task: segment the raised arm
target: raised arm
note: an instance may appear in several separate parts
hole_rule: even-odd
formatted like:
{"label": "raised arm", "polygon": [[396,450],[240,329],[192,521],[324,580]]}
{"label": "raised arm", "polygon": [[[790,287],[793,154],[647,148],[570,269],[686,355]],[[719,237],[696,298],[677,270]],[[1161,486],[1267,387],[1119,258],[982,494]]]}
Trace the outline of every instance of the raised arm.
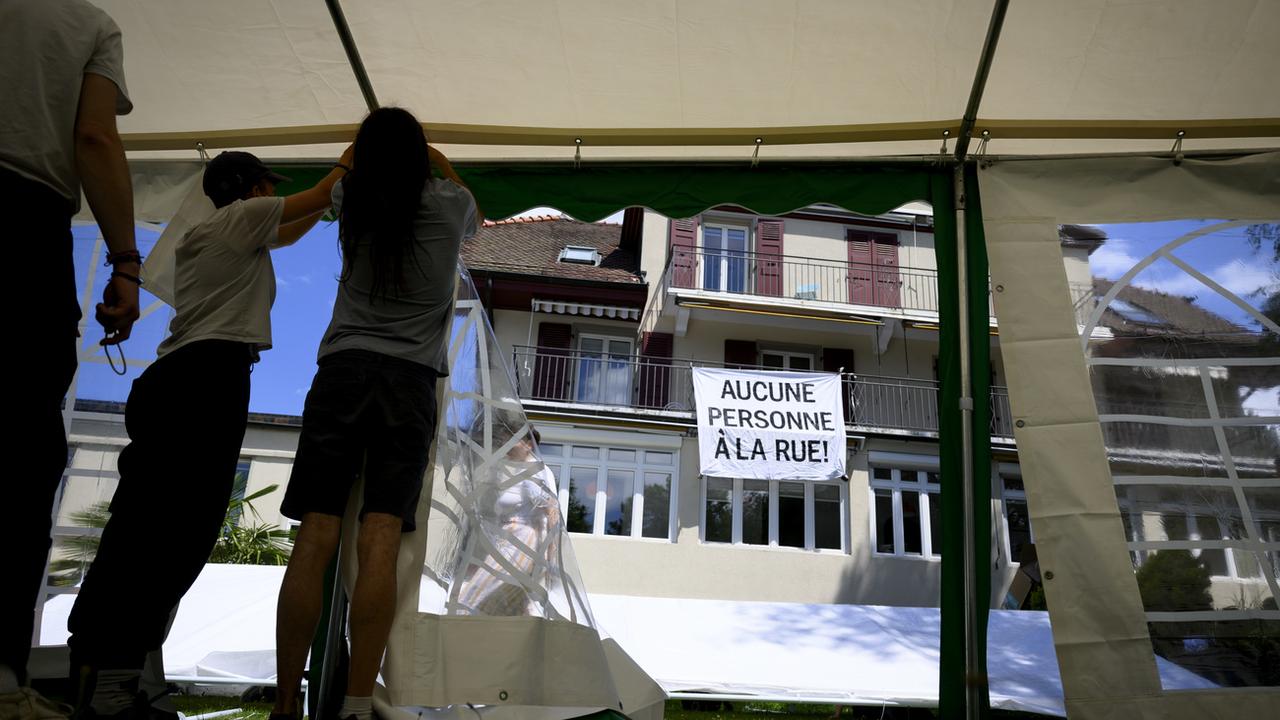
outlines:
{"label": "raised arm", "polygon": [[313,187],[286,197],[280,222],[282,227],[310,217],[327,209],[331,203],[331,193],[336,182],[344,176],[351,166],[353,151],[353,146],[348,146],[332,171]]}
{"label": "raised arm", "polygon": [[[76,118],[74,135],[76,164],[86,197],[111,255],[136,255],[131,181],[122,143],[116,126],[117,86],[113,81],[101,75],[89,73],[84,75]],[[105,345],[115,344],[129,338],[132,325],[139,315],[137,278],[141,269],[135,259],[115,263],[116,271],[104,290],[103,301],[96,306],[96,318],[109,336],[101,342]]]}
{"label": "raised arm", "polygon": [[294,244],[318,222],[324,214],[324,209],[300,220],[280,225],[277,234],[277,241],[269,246],[272,250]]}
{"label": "raised arm", "polygon": [[[428,145],[428,156],[429,160],[441,173],[446,178],[469,190],[468,186],[455,171],[447,157],[433,145]],[[477,221],[483,221],[483,214],[477,205]]]}

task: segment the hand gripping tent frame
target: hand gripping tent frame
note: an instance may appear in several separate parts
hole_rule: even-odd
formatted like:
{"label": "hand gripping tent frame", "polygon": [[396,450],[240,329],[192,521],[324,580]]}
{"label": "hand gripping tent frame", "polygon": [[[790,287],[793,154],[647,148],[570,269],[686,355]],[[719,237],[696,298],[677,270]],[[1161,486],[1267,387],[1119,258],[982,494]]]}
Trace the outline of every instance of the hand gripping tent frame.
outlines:
{"label": "hand gripping tent frame", "polygon": [[[124,29],[129,87],[138,110],[120,121],[126,144],[135,163],[136,202],[163,222],[161,168],[197,148],[242,147],[284,162],[314,163],[335,158],[376,89],[382,101],[406,105],[428,120],[427,132],[454,160],[471,161],[463,172],[491,216],[551,204],[590,220],[627,205],[645,205],[678,218],[733,199],[758,212],[780,212],[807,202],[829,202],[866,213],[890,209],[872,198],[930,199],[939,220],[940,280],[944,294],[941,364],[944,461],[954,477],[973,475],[969,499],[984,497],[981,475],[962,471],[984,459],[985,438],[957,439],[983,420],[985,288],[965,279],[986,274],[979,193],[1008,172],[1032,196],[1082,197],[1159,167],[1192,167],[1217,179],[1206,187],[1220,203],[1204,213],[1238,219],[1267,216],[1239,205],[1274,204],[1275,191],[1249,159],[1195,159],[1198,152],[1239,154],[1280,145],[1280,98],[1273,69],[1279,62],[1280,4],[1263,0],[1164,0],[1150,3],[953,0],[904,8],[900,2],[671,0],[600,2],[585,0],[504,0],[479,6],[459,0],[348,3],[346,21],[335,23],[337,2],[98,0]],[[969,579],[969,593],[944,592],[944,639],[943,708],[954,713],[957,688],[980,688],[981,620],[956,602],[982,593],[981,558],[968,571],[946,564],[947,588]],[[1062,603],[1052,612],[1068,700],[1076,714],[1152,694],[1151,684],[1124,673],[1112,674],[1104,692],[1066,649],[1082,644]],[[1002,330],[1014,345],[1030,337],[1018,329],[1017,312],[1064,312],[1059,299],[1031,287],[1009,301],[1016,266],[994,235],[991,248]],[[969,137],[989,139],[977,152],[1044,158],[1039,164],[1005,163],[952,175],[951,141],[967,149]],[[1041,526],[1052,513],[1035,487],[1073,494],[1079,481],[1033,463],[1026,477],[1031,507]],[[990,542],[981,517],[954,495],[947,503],[948,543]],[[1089,638],[1099,652],[1121,652],[1138,630],[1102,623]],[[1004,223],[1020,217],[1022,196],[1005,187],[986,218]],[[1067,153],[1106,154],[1093,175],[1067,172],[1078,160],[1050,158]],[[1091,397],[1077,374],[1035,374],[1056,389],[1075,383],[1072,400]],[[1015,381],[1011,401],[1036,422],[1033,387]],[[1007,363],[1011,379],[1030,377],[1028,354],[1013,351]],[[1127,583],[1132,565],[1098,566],[1110,582]],[[993,5],[1005,26],[998,54],[990,33]],[[1157,704],[1173,716],[1213,704]],[[1049,533],[1040,543],[1047,553],[1069,539]],[[1103,514],[1116,512],[1116,500],[1095,497]],[[947,663],[968,645],[968,668]],[[972,714],[982,703],[972,692],[961,704]],[[1052,583],[1087,589],[1068,573]],[[1249,703],[1269,691],[1232,692]],[[967,617],[971,630],[957,637],[954,622]],[[1052,275],[1044,254],[1027,260]],[[1028,217],[1081,221],[1045,211]],[[1093,506],[1062,511],[1092,518]],[[1196,208],[1193,193],[1171,195]],[[1143,194],[1142,207],[1154,207],[1154,192]],[[982,83],[969,84],[977,65]]]}

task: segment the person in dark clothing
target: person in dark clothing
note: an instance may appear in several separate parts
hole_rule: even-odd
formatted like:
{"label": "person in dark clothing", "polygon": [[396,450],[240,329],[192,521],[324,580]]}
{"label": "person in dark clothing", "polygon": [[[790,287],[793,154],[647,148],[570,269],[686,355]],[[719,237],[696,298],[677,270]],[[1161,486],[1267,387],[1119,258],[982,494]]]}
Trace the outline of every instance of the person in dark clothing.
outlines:
{"label": "person in dark clothing", "polygon": [[[275,274],[269,251],[297,242],[329,206],[332,187],[349,166],[341,162],[317,186],[287,197],[275,197],[275,183],[285,180],[248,153],[226,151],[207,164],[203,187],[217,210],[183,236],[175,249],[174,318],[153,362],[133,384],[126,407],[126,429],[131,440],[118,457],[120,481],[111,504],[111,515],[68,620],[72,678],[77,682],[78,716],[133,718],[147,710],[148,701],[137,692],[146,653],[161,645],[171,611],[193,583],[210,555],[227,509],[247,421],[251,366],[271,344],[270,310],[275,297]],[[157,518],[172,516],[176,510],[182,516],[155,535]]]}

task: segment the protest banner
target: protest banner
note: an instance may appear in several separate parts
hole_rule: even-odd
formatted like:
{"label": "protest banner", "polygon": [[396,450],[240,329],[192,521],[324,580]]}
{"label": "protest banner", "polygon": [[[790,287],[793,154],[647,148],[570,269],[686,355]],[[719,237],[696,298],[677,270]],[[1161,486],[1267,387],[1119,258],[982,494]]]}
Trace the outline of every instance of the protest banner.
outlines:
{"label": "protest banner", "polygon": [[708,476],[759,479],[836,480],[846,476],[846,446],[839,374],[695,368],[693,372],[701,474]]}

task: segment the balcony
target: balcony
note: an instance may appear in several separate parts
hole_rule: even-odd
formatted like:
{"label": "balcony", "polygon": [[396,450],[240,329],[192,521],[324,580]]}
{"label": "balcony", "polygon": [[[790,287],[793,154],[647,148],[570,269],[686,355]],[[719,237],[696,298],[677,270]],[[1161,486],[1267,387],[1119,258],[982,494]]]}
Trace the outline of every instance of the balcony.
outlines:
{"label": "balcony", "polygon": [[676,248],[669,259],[665,280],[666,286],[674,292],[690,290],[699,294],[741,296],[798,301],[797,304],[851,306],[893,311],[897,314],[924,313],[936,315],[939,308],[938,279],[936,270],[887,265],[863,264],[834,260],[728,250],[712,250]]}
{"label": "balcony", "polygon": [[[718,363],[676,358],[664,359],[563,349],[516,346],[513,357],[520,399],[567,408],[672,416],[692,420],[694,405],[692,370],[696,367],[725,367]],[[845,373],[842,377],[846,403],[846,425],[852,430],[916,436],[935,436],[938,431],[938,385],[935,381]],[[1011,439],[1014,430],[1007,389],[996,385],[991,392],[991,437]],[[738,368],[768,370],[759,366],[733,366]]]}

